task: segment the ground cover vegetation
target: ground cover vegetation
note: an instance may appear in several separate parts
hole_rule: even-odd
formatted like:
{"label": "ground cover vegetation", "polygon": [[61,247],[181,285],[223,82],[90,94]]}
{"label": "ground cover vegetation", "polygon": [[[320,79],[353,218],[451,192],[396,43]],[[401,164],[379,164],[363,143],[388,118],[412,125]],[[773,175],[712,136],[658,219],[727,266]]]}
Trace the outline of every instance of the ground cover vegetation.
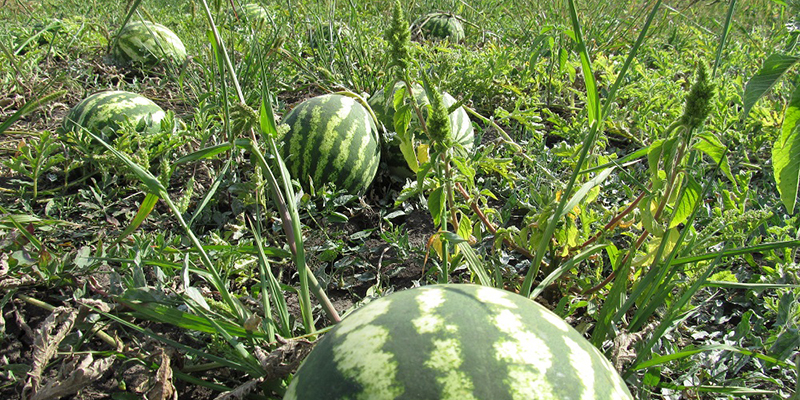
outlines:
{"label": "ground cover vegetation", "polygon": [[[0,296],[0,397],[34,399],[283,398],[297,369],[319,340],[347,314],[391,293],[433,284],[470,283],[503,289],[533,299],[569,324],[612,364],[633,396],[640,399],[797,398],[800,337],[797,192],[800,175],[800,93],[797,76],[800,3],[794,0],[660,1],[398,1],[144,1],[5,0],[0,7]],[[397,324],[377,317],[369,326]],[[423,351],[405,344],[392,351]],[[335,136],[316,135],[322,125]]]}

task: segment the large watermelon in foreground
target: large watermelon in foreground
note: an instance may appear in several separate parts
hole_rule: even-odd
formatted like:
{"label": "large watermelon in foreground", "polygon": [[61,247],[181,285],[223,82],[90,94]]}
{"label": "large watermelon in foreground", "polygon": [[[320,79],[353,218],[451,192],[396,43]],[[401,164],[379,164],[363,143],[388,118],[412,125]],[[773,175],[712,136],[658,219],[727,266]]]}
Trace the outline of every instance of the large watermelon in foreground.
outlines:
{"label": "large watermelon in foreground", "polygon": [[[474,146],[474,128],[464,107],[460,107],[449,114],[453,141],[461,146],[459,150],[462,156],[471,151]],[[392,98],[387,98],[382,89],[369,98],[369,103],[379,121],[385,126],[386,130],[390,132],[394,132],[394,116],[396,112],[393,103],[394,94],[405,85],[401,81],[394,85]],[[391,133],[383,142],[384,146],[382,154],[384,161],[393,173],[400,176],[409,176],[411,172],[399,148],[399,139]],[[417,105],[421,107],[425,118],[427,118],[427,106],[430,102],[422,85],[413,83],[412,89]],[[416,114],[412,112],[412,120],[409,130],[413,130],[417,139],[427,143],[427,139],[420,130]],[[450,94],[443,92],[444,106],[449,107],[458,102]]]}
{"label": "large watermelon in foreground", "polygon": [[535,302],[518,295],[498,289],[473,285],[434,285],[399,292],[372,302],[348,316],[320,341],[295,374],[283,400],[308,399],[354,399],[375,400],[408,399],[442,400],[447,399],[470,400],[564,400],[568,399],[625,400],[632,398],[624,382],[604,356],[576,331],[560,318]]}
{"label": "large watermelon in foreground", "polygon": [[309,190],[309,178],[317,188],[328,182],[352,194],[360,193],[369,186],[374,178],[380,159],[380,150],[376,126],[368,110],[354,99],[343,95],[329,94],[312,98],[303,102],[290,111],[282,121],[291,128],[283,138],[282,155],[292,176],[299,180],[304,189]]}
{"label": "large watermelon in foreground", "polygon": [[163,61],[169,61],[181,64],[186,60],[186,50],[180,38],[172,31],[163,25],[147,21],[136,21],[128,24],[121,31],[116,45],[112,50],[112,55],[115,61],[123,65],[139,65],[151,67]]}
{"label": "large watermelon in foreground", "polygon": [[70,110],[64,121],[63,127],[65,131],[80,132],[82,127],[97,135],[102,135],[106,133],[110,133],[107,139],[113,139],[115,132],[126,122],[137,128],[137,130],[146,134],[158,133],[161,128],[161,121],[165,116],[163,109],[149,99],[138,94],[124,91],[103,91],[92,95],[83,100]]}

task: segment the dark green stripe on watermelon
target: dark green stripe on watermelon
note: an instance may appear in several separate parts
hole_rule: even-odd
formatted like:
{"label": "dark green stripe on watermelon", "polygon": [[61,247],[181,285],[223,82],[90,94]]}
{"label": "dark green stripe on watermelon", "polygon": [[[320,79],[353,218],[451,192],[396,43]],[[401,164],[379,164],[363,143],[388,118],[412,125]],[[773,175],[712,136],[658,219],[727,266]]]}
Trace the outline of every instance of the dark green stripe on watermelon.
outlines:
{"label": "dark green stripe on watermelon", "polygon": [[305,399],[424,399],[493,400],[580,399],[626,400],[632,398],[623,381],[603,355],[565,322],[541,306],[513,293],[474,285],[436,285],[396,293],[372,302],[347,317],[320,341],[293,378],[284,400]]}
{"label": "dark green stripe on watermelon", "polygon": [[290,129],[283,139],[282,155],[291,174],[300,181],[302,186],[308,191],[309,177],[316,187],[326,183],[333,183],[337,188],[345,190],[350,193],[357,193],[367,188],[374,178],[380,157],[376,127],[366,108],[349,97],[333,94],[320,96],[307,100],[296,107],[286,116],[284,122]]}

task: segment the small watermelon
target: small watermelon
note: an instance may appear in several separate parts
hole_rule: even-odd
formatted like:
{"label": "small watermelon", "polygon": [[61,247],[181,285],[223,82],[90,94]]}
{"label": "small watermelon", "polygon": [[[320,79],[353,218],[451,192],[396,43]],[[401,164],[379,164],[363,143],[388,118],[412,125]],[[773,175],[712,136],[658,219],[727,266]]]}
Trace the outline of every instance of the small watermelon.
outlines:
{"label": "small watermelon", "polygon": [[465,33],[463,25],[460,20],[456,15],[449,13],[441,13],[437,12],[424,15],[424,16],[414,22],[412,30],[416,36],[420,36],[424,39],[446,39],[452,42],[462,42],[465,38]]}
{"label": "small watermelon", "polygon": [[260,27],[266,24],[270,21],[270,17],[265,7],[259,4],[253,3],[248,3],[242,7],[240,16],[243,20],[248,22],[252,24],[257,27]]}
{"label": "small watermelon", "polygon": [[511,292],[482,286],[456,284],[428,286],[399,292],[371,302],[348,316],[324,336],[294,375],[283,399],[362,399],[377,400],[410,399],[442,400],[447,399],[470,400],[564,400],[568,399],[597,400],[626,400],[633,399],[624,382],[607,359],[566,322],[539,304]]}
{"label": "small watermelon", "polygon": [[87,97],[70,110],[63,123],[63,129],[68,132],[76,132],[80,134],[83,128],[97,135],[102,136],[109,140],[113,140],[115,133],[126,121],[134,126],[140,131],[146,134],[158,133],[161,128],[161,121],[165,116],[163,109],[147,98],[138,94],[124,91],[103,91]]}
{"label": "small watermelon", "polygon": [[[473,149],[475,139],[473,126],[465,109],[461,107],[450,113],[449,118],[451,125],[451,131],[454,142],[460,145],[459,154],[463,156]],[[393,96],[387,99],[382,88],[369,98],[369,103],[379,122],[383,124],[387,131],[394,132],[394,121],[395,109],[393,103],[394,94],[401,88],[405,86],[401,81],[394,85]],[[401,176],[409,176],[411,172],[399,148],[399,140],[393,133],[383,141],[384,146],[382,154],[383,160],[394,174]],[[412,89],[417,105],[421,107],[427,119],[427,107],[423,107],[430,103],[423,87],[419,84],[413,84]],[[409,130],[413,130],[417,139],[427,142],[427,138],[420,130],[416,113],[412,113],[412,121]],[[449,107],[458,102],[450,94],[443,92],[445,106]]]}
{"label": "small watermelon", "polygon": [[329,182],[351,194],[362,192],[370,185],[376,173],[380,158],[380,149],[376,126],[368,110],[354,99],[343,95],[329,94],[308,99],[297,106],[286,115],[283,122],[291,128],[283,138],[282,155],[292,176],[299,180],[304,189],[309,190],[309,178],[317,187]]}
{"label": "small watermelon", "polygon": [[147,21],[130,22],[121,31],[117,42],[112,51],[112,56],[117,63],[124,65],[139,65],[147,67],[151,67],[165,60],[181,64],[186,61],[186,50],[182,42],[175,33],[163,25]]}

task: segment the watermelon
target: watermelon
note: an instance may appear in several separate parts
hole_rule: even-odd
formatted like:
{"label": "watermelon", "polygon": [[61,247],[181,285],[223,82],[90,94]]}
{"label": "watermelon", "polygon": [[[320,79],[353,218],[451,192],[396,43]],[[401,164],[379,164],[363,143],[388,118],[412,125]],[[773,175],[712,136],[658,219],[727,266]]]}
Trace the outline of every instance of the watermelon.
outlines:
{"label": "watermelon", "polygon": [[417,35],[425,39],[446,39],[452,42],[460,42],[464,40],[465,36],[464,28],[460,20],[456,15],[448,13],[437,13],[439,12],[425,15],[413,23],[413,30]]}
{"label": "watermelon", "polygon": [[[465,109],[461,107],[452,112],[449,116],[453,141],[459,144],[461,148],[457,148],[459,155],[464,156],[473,149],[475,139],[473,126]],[[394,85],[392,97],[387,99],[382,88],[369,98],[369,103],[379,122],[383,124],[387,131],[394,132],[394,121],[395,109],[393,103],[394,92],[405,86],[401,81]],[[384,147],[382,152],[383,160],[394,174],[401,176],[409,176],[411,172],[399,148],[400,140],[391,132],[382,143]],[[428,107],[423,107],[430,103],[423,87],[419,84],[413,84],[412,89],[417,105],[421,107],[426,118]],[[427,143],[428,138],[421,132],[416,114],[412,110],[412,121],[409,130],[413,130],[416,138],[422,140]],[[445,106],[449,107],[458,102],[450,94],[443,92]]]}
{"label": "watermelon", "polygon": [[148,134],[158,133],[161,128],[161,121],[165,116],[164,110],[156,104],[147,98],[138,94],[124,91],[103,91],[87,97],[70,110],[63,123],[63,129],[68,132],[76,132],[80,134],[83,128],[110,141],[116,136],[115,132],[121,128],[122,124],[126,121],[134,126],[141,132]]}
{"label": "watermelon", "polygon": [[112,56],[116,62],[122,65],[139,65],[147,67],[152,67],[165,60],[181,64],[186,61],[186,49],[177,35],[166,27],[160,24],[147,21],[130,22],[121,31],[117,42],[112,51]]}
{"label": "watermelon", "polygon": [[414,399],[502,400],[573,399],[619,400],[633,399],[624,382],[607,359],[575,330],[555,314],[527,298],[503,290],[475,285],[454,284],[426,286],[398,292],[372,302],[352,313],[323,337],[302,364],[292,379],[283,399],[362,399],[369,400]]}
{"label": "watermelon", "polygon": [[259,4],[253,3],[249,3],[244,5],[243,4],[241,11],[239,15],[240,19],[241,19],[250,23],[257,27],[260,27],[266,24],[270,21],[270,17],[265,7]]}
{"label": "watermelon", "polygon": [[292,176],[298,179],[305,190],[309,190],[309,178],[317,187],[329,182],[353,195],[362,192],[372,183],[380,160],[380,149],[376,126],[370,112],[353,98],[341,95],[329,94],[308,99],[297,106],[286,115],[283,122],[291,128],[282,139],[282,155]]}

